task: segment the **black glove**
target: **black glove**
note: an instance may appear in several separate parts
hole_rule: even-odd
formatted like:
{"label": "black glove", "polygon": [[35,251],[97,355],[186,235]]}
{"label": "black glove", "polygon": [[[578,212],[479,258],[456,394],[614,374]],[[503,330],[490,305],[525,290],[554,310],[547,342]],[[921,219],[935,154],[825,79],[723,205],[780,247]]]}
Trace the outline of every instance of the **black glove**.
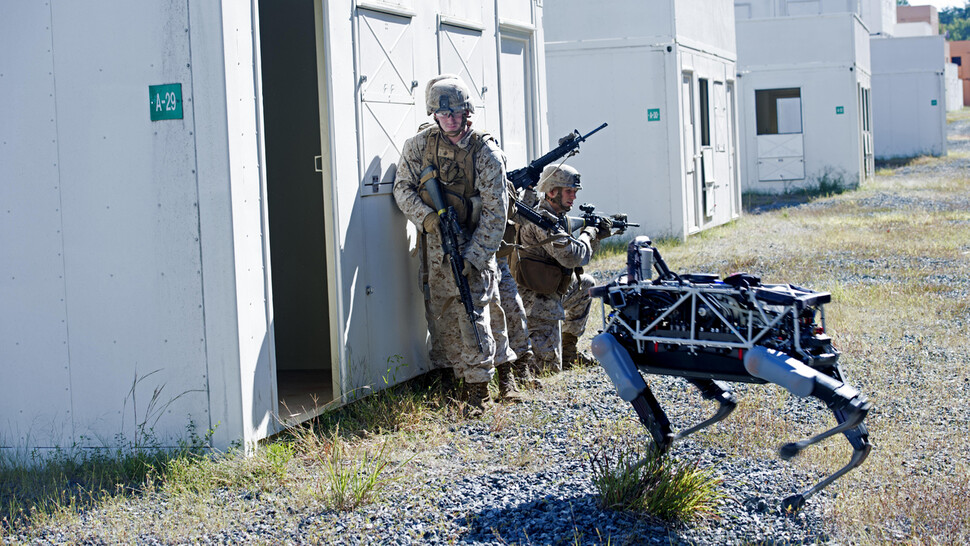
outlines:
{"label": "black glove", "polygon": [[611,218],[603,217],[598,219],[596,226],[597,232],[597,239],[601,240],[607,238],[611,236],[611,230],[613,224]]}

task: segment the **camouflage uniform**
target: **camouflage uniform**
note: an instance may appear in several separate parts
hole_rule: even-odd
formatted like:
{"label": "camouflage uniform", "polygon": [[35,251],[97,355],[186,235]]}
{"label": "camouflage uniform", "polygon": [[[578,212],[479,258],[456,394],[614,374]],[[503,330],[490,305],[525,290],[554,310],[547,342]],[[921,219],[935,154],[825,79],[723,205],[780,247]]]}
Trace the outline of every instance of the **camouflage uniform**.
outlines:
{"label": "camouflage uniform", "polygon": [[[564,295],[554,294],[541,294],[520,284],[519,291],[523,300],[528,318],[529,334],[537,365],[540,369],[557,371],[562,369],[562,331],[575,333],[578,337],[583,333],[591,302],[588,291],[595,281],[588,275],[579,274],[575,269],[587,264],[599,245],[595,227],[586,227],[577,238],[577,242],[547,242],[539,246],[534,246],[550,237],[551,233],[532,223],[525,223],[519,227],[518,242],[523,248],[519,252],[555,260],[561,267],[575,270],[571,273],[572,279]],[[543,201],[538,207],[551,213],[556,214],[547,202]],[[560,329],[560,321],[567,321]]]}
{"label": "camouflage uniform", "polygon": [[528,332],[526,311],[516,283],[510,270],[507,257],[498,258],[498,264],[501,275],[499,287],[501,302],[505,315],[508,340],[510,347],[516,355],[517,360],[524,360],[532,351]]}
{"label": "camouflage uniform", "polygon": [[[461,241],[463,257],[473,268],[467,278],[474,305],[481,313],[476,325],[482,340],[484,355],[479,351],[472,328],[459,297],[448,259],[442,250],[440,230],[422,233],[419,250],[427,260],[428,310],[432,317],[431,331],[439,336],[431,345],[441,349],[457,376],[469,383],[489,382],[494,372],[494,365],[514,360],[515,355],[509,348],[505,330],[505,318],[499,295],[500,272],[494,255],[504,234],[507,218],[508,199],[505,183],[505,157],[494,140],[486,136],[483,145],[474,158],[474,185],[480,194],[482,208],[477,226],[472,233],[466,233],[467,241]],[[422,231],[425,218],[435,211],[419,197],[420,176],[427,146],[436,138],[446,139],[435,125],[422,130],[405,142],[398,166],[393,191],[396,202],[406,217]],[[474,131],[468,131],[456,145],[466,151],[472,144]]]}

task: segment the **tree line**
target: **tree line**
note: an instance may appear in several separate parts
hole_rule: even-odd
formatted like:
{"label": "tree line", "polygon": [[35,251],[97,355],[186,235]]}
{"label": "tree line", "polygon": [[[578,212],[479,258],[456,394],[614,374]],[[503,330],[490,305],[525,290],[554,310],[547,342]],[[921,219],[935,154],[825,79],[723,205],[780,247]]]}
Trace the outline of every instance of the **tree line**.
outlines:
{"label": "tree line", "polygon": [[970,40],[970,1],[966,1],[964,8],[954,7],[945,8],[938,12],[940,27],[940,33],[947,37],[945,38],[950,41],[965,40]]}

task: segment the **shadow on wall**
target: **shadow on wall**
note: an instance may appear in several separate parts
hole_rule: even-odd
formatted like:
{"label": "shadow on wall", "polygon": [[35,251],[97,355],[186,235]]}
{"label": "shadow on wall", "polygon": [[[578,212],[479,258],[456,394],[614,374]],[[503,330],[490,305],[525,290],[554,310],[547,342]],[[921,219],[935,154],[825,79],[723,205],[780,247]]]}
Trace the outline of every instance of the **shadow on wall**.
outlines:
{"label": "shadow on wall", "polygon": [[[339,288],[342,296],[344,332],[340,332],[339,341],[345,345],[345,362],[340,363],[345,402],[404,381],[424,371],[423,365],[427,360],[427,326],[422,305],[417,253],[412,251],[414,230],[399,209],[390,193],[363,196],[358,192],[350,217],[345,221],[348,228],[341,245],[339,256],[343,284]],[[392,165],[382,177],[382,183],[393,183],[396,168]]]}

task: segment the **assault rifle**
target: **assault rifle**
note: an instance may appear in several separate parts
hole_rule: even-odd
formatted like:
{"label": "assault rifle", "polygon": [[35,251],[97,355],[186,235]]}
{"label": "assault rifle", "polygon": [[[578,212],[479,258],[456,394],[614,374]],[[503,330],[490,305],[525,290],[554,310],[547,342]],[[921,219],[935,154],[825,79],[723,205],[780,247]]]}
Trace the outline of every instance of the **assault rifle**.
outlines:
{"label": "assault rifle", "polygon": [[[579,205],[579,209],[584,213],[582,217],[568,217],[568,231],[571,233],[586,227],[596,227],[604,217],[596,214],[594,205],[588,204]],[[612,227],[616,229],[621,233],[629,227],[640,227],[640,224],[628,222],[625,214],[617,214],[609,217],[612,223]]]}
{"label": "assault rifle", "polygon": [[576,153],[580,143],[584,142],[590,136],[606,127],[608,123],[604,123],[587,134],[582,135],[576,130],[559,140],[559,146],[535,160],[526,166],[507,173],[507,177],[513,184],[516,190],[534,186],[539,181],[543,168],[562,157]]}
{"label": "assault rifle", "polygon": [[578,242],[572,237],[571,232],[567,232],[560,223],[557,218],[552,215],[547,216],[542,214],[536,209],[532,208],[515,198],[511,198],[518,215],[531,222],[550,233],[552,237],[560,238],[564,241]]}
{"label": "assault rifle", "polygon": [[474,307],[467,277],[463,276],[464,260],[459,249],[460,241],[465,237],[457,221],[457,215],[453,206],[447,205],[442,195],[439,183],[436,177],[437,171],[433,166],[427,166],[421,174],[421,181],[427,189],[440,220],[439,227],[441,234],[443,252],[448,256],[454,279],[458,289],[460,298],[472,327],[480,353],[485,354],[480,335],[478,331],[477,321],[481,315]]}

